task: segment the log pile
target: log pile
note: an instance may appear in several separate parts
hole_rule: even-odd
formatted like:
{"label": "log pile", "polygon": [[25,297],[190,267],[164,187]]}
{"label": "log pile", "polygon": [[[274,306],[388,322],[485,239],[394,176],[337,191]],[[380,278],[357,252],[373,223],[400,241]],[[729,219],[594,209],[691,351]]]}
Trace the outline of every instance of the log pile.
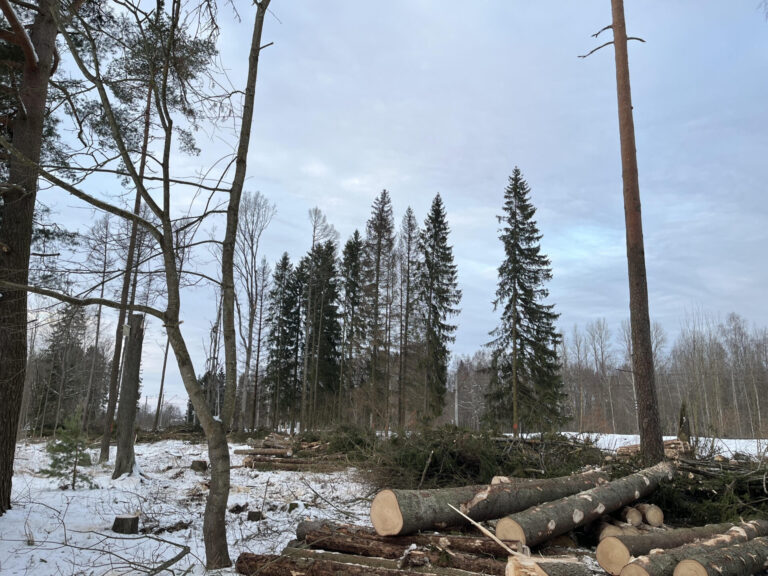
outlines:
{"label": "log pile", "polygon": [[[765,570],[768,565],[768,521],[716,524],[693,528],[671,529],[664,525],[664,512],[656,505],[640,502],[676,473],[676,466],[670,463],[663,463],[611,482],[601,470],[549,480],[501,478],[489,485],[417,491],[385,490],[378,494],[371,505],[372,528],[321,522],[300,522],[294,540],[278,555],[241,554],[236,563],[238,573],[271,576],[363,574],[377,576],[428,574],[443,576],[469,576],[483,574],[503,576],[588,576],[594,573],[584,556],[594,557],[602,568],[611,576],[745,576]],[[583,548],[562,551],[563,535],[573,535],[576,529],[582,544],[591,538],[598,545],[594,553]],[[446,533],[448,527],[465,526],[471,521],[484,533]],[[496,519],[495,536],[478,523]]]}
{"label": "log pile", "polygon": [[248,468],[265,471],[275,470],[298,471],[331,472],[345,469],[347,464],[343,455],[327,454],[328,443],[319,441],[311,442],[294,442],[291,437],[272,433],[262,440],[247,440],[249,448],[243,449],[235,449],[233,454],[245,456],[242,466]]}

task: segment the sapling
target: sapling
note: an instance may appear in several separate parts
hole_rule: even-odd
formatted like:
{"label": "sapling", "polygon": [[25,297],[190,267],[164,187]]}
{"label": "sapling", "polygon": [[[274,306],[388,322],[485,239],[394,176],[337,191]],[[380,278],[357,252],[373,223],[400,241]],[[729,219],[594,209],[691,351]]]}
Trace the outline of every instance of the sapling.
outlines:
{"label": "sapling", "polygon": [[66,480],[62,488],[70,487],[74,490],[80,484],[90,488],[97,487],[88,475],[78,474],[78,467],[88,466],[92,464],[90,455],[87,451],[86,437],[80,427],[80,415],[76,413],[67,418],[63,425],[63,429],[59,431],[58,438],[48,443],[46,450],[51,458],[49,467],[40,471],[47,476],[59,478]]}

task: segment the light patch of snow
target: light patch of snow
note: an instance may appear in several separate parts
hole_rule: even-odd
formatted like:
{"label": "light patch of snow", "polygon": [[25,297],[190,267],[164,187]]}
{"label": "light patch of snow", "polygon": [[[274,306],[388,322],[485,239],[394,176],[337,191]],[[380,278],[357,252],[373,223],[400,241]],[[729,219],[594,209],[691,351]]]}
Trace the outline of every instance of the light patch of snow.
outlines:
{"label": "light patch of snow", "polygon": [[[768,450],[768,441],[764,439],[739,439],[719,438],[699,437],[691,439],[691,444],[696,448],[699,454],[718,454],[729,457],[739,454],[743,454],[754,457],[764,456]],[[588,438],[598,447],[604,450],[614,451],[623,446],[636,445],[640,443],[639,435],[611,434],[593,434],[587,433],[581,434],[573,432],[564,432],[565,435],[575,438]],[[677,439],[675,436],[663,436],[664,441]]]}
{"label": "light patch of snow", "polygon": [[[60,490],[60,479],[43,477],[39,471],[49,463],[44,443],[21,443],[17,445],[11,509],[0,520],[0,575],[49,574],[128,575],[153,567],[177,555],[185,545],[191,552],[172,568],[177,574],[189,569],[191,574],[205,574],[202,523],[209,474],[199,475],[189,470],[189,463],[207,453],[207,446],[179,441],[164,441],[152,444],[140,444],[135,447],[137,465],[132,474],[111,480],[112,465],[96,465],[78,472],[90,475],[98,489]],[[245,468],[232,468],[228,509],[238,503],[263,512],[265,519],[258,522],[247,522],[247,513],[227,513],[227,535],[232,562],[241,552],[278,553],[294,537],[297,523],[305,519],[325,519],[369,526],[370,487],[354,479],[354,470],[332,473],[287,472],[283,471],[260,472]],[[142,535],[124,536],[110,532],[114,516],[138,513]],[[232,466],[241,466],[243,457],[232,452],[245,445],[231,445],[230,455]],[[223,575],[235,574],[233,568],[218,572]],[[180,529],[171,532],[157,530],[174,526]],[[98,453],[92,452],[93,461],[98,461]]]}

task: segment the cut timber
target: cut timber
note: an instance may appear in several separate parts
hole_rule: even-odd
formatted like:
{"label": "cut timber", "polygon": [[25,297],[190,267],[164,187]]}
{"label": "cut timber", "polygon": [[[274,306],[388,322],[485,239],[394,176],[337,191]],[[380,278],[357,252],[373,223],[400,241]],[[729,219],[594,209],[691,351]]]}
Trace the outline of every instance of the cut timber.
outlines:
{"label": "cut timber", "polygon": [[549,539],[599,519],[603,514],[610,513],[653,492],[663,480],[672,478],[675,469],[672,464],[664,462],[636,473],[581,493],[541,505],[500,519],[496,527],[496,534],[499,538],[507,540],[518,540],[528,546],[534,546]]}
{"label": "cut timber", "polygon": [[768,562],[768,538],[760,537],[744,543],[710,551],[682,561],[677,566],[674,571],[674,576],[745,576],[765,571]]}
{"label": "cut timber", "polygon": [[281,448],[251,448],[247,449],[234,449],[234,455],[246,455],[269,456],[274,456],[291,457],[293,452],[289,449]]}
{"label": "cut timber", "polygon": [[[321,521],[303,521],[298,524],[296,533],[297,539],[311,545],[315,543],[327,549],[331,549],[325,539],[345,535],[354,537],[365,542],[375,541],[398,545],[405,548],[412,545],[423,546],[432,546],[447,550],[507,558],[507,552],[490,538],[477,536],[430,534],[416,534],[395,537],[378,535],[374,530],[364,527]],[[506,541],[506,545],[514,550],[519,551],[519,542]]]}
{"label": "cut timber", "polygon": [[116,516],[113,523],[112,530],[114,532],[122,534],[139,534],[139,516],[135,515],[122,515],[120,516]]}
{"label": "cut timber", "polygon": [[621,511],[621,518],[627,523],[632,526],[639,526],[643,521],[643,515],[641,511],[636,508],[629,506],[625,506]]}
{"label": "cut timber", "polygon": [[664,514],[661,508],[654,504],[640,503],[634,507],[641,512],[644,522],[649,525],[655,527],[659,527],[663,525],[664,521]]}
{"label": "cut timber", "polygon": [[236,562],[235,566],[238,573],[246,575],[273,576],[410,576],[424,575],[445,576],[467,576],[477,573],[455,570],[449,570],[428,566],[399,569],[397,561],[374,558],[366,558],[357,556],[322,554],[300,554],[298,552],[290,555],[262,555],[247,553],[241,553]]}
{"label": "cut timber", "polygon": [[[689,443],[676,439],[664,441],[664,450],[665,458],[674,459],[692,455],[693,451]],[[616,456],[627,458],[637,457],[640,453],[640,444],[619,447],[616,451]]]}
{"label": "cut timber", "polygon": [[726,532],[700,542],[688,544],[661,552],[639,557],[628,564],[620,571],[621,576],[671,576],[676,566],[680,561],[706,553],[714,549],[722,548],[745,542],[758,537],[768,536],[768,521],[760,520],[754,520],[732,527]]}
{"label": "cut timber", "polygon": [[733,523],[724,523],[691,528],[684,528],[672,530],[661,533],[652,532],[634,536],[630,536],[619,534],[604,538],[597,546],[596,558],[601,567],[610,574],[617,575],[621,572],[622,568],[630,562],[632,557],[644,555],[655,549],[675,548],[702,538],[706,538],[723,533],[733,527]]}
{"label": "cut timber", "polygon": [[526,482],[522,485],[505,483],[487,486],[471,486],[420,491],[404,490],[383,490],[376,495],[371,506],[371,518],[373,526],[380,535],[404,535],[422,530],[464,525],[467,521],[450,509],[449,505],[455,506],[475,521],[494,519],[519,510],[523,510],[537,504],[578,492],[606,482],[608,476],[599,470],[578,475]]}

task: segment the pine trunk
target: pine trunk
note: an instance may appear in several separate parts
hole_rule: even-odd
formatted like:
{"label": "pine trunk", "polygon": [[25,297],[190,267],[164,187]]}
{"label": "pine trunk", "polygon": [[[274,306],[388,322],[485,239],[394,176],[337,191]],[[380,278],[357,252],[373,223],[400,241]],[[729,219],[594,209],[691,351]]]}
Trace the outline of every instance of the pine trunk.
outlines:
{"label": "pine trunk", "polygon": [[703,553],[684,560],[678,564],[674,571],[674,576],[744,576],[764,572],[768,564],[768,538],[762,537],[744,543]]}
{"label": "pine trunk", "polygon": [[129,320],[129,330],[126,347],[126,354],[117,417],[117,452],[112,479],[118,478],[124,474],[132,474],[135,463],[134,442],[135,420],[139,395],[141,354],[144,334],[143,316],[139,314],[132,314]]}
{"label": "pine trunk", "polygon": [[528,546],[534,546],[554,537],[599,519],[604,515],[615,511],[653,492],[663,480],[672,478],[675,469],[671,463],[660,463],[653,467],[592,489],[554,502],[549,498],[545,504],[500,519],[496,528],[496,534],[499,538],[507,540],[518,540]]}
{"label": "pine trunk", "polygon": [[728,547],[768,535],[768,521],[760,520],[754,520],[733,527],[726,532],[701,542],[689,544],[668,550],[664,552],[645,556],[640,556],[625,566],[620,572],[621,576],[671,576],[678,563],[686,559],[696,557],[716,549]]}
{"label": "pine trunk", "polygon": [[635,536],[620,535],[610,535],[602,540],[597,546],[596,557],[599,564],[609,574],[618,575],[633,557],[644,555],[654,549],[664,549],[675,548],[699,539],[723,533],[733,527],[733,523],[723,523],[691,528],[682,528],[661,533],[647,533]]}
{"label": "pine trunk", "polygon": [[627,38],[623,0],[611,0],[612,10],[620,138],[629,287],[632,352],[632,368],[637,394],[638,423],[640,434],[641,456],[648,465],[664,460],[664,452],[654,374],[645,260],[638,172],[627,47]]}
{"label": "pine trunk", "polygon": [[469,523],[448,506],[453,505],[474,520],[481,521],[498,518],[515,511],[523,510],[537,504],[566,496],[598,485],[607,481],[607,476],[604,472],[594,471],[583,474],[558,478],[538,480],[522,480],[517,483],[509,483],[418,491],[404,490],[384,490],[378,493],[371,506],[371,520],[376,531],[382,535],[401,535],[423,530],[463,525]]}

